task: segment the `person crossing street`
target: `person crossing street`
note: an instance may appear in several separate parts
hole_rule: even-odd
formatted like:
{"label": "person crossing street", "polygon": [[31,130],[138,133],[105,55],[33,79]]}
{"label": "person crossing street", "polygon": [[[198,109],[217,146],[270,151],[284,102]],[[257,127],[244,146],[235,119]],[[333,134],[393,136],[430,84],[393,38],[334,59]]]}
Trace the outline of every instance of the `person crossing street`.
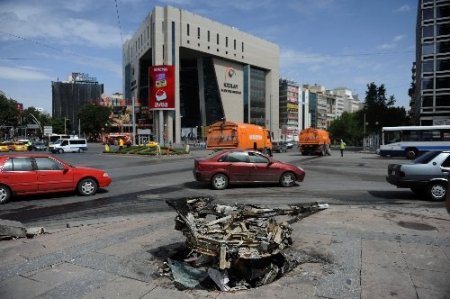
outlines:
{"label": "person crossing street", "polygon": [[346,144],[341,138],[339,148],[341,153],[341,157],[343,157],[343,154],[346,147]]}

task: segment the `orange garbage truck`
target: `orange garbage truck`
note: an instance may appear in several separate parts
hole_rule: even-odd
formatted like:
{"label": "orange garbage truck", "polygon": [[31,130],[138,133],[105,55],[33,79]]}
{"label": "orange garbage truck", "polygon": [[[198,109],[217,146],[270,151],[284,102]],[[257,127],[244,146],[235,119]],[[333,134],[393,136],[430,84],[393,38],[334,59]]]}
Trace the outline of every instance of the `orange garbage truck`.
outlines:
{"label": "orange garbage truck", "polygon": [[209,126],[207,136],[207,143],[206,145],[207,149],[213,149],[217,150],[222,149],[241,149],[248,150],[253,149],[271,155],[272,153],[272,144],[270,135],[270,131],[261,126],[251,124],[226,121],[219,121]]}
{"label": "orange garbage truck", "polygon": [[330,141],[329,132],[325,130],[312,128],[308,128],[303,130],[299,133],[299,145],[302,155],[315,154],[321,155],[323,156],[330,153]]}

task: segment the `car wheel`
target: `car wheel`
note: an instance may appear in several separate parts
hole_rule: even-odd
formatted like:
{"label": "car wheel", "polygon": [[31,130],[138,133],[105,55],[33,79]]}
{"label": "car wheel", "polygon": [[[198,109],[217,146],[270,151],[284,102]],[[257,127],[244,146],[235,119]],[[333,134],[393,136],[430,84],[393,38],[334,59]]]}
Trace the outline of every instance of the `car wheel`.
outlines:
{"label": "car wheel", "polygon": [[290,187],[294,185],[296,179],[295,175],[291,172],[286,172],[282,174],[280,178],[280,184],[284,187]]}
{"label": "car wheel", "polygon": [[59,154],[63,154],[64,152],[64,150],[63,149],[59,149],[58,152]]}
{"label": "car wheel", "polygon": [[88,178],[80,181],[77,188],[80,195],[87,196],[93,195],[97,192],[98,186],[95,180]]}
{"label": "car wheel", "polygon": [[81,153],[82,151],[82,149],[80,147],[78,150],[78,153]]}
{"label": "car wheel", "polygon": [[434,201],[441,201],[445,199],[446,193],[446,184],[445,184],[442,182],[433,182],[435,183],[430,183],[430,185],[428,187],[428,194],[430,198]]}
{"label": "car wheel", "polygon": [[214,175],[211,181],[211,184],[214,189],[218,190],[222,190],[227,188],[228,184],[229,181],[227,176],[224,174],[221,173]]}
{"label": "car wheel", "polygon": [[0,204],[3,204],[9,201],[11,196],[11,192],[9,188],[8,187],[4,185],[0,185]]}

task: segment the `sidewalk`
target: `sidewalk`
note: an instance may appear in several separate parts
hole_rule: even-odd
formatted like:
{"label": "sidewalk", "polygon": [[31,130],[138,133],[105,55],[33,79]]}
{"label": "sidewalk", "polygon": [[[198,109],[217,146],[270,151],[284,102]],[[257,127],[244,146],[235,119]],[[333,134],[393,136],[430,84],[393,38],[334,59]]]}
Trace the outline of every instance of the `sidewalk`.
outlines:
{"label": "sidewalk", "polygon": [[184,237],[173,228],[175,212],[170,212],[129,217],[108,218],[69,224],[69,227],[30,239],[4,240],[0,242],[0,298],[450,298],[450,218],[445,209],[421,209],[391,206],[387,207],[330,206],[330,208],[308,217],[293,225],[293,249],[309,253],[318,258],[313,262],[303,264],[273,283],[259,288],[234,293],[210,292],[200,290],[178,291],[169,279],[158,277],[155,273],[162,262],[160,258],[180,242],[184,242]]}

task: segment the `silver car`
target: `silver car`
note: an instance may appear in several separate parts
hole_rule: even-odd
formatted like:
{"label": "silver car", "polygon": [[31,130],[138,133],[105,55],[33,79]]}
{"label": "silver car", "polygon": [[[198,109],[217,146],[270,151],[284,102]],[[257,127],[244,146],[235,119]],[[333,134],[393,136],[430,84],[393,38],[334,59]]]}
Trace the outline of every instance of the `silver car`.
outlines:
{"label": "silver car", "polygon": [[400,188],[410,188],[415,194],[426,194],[433,200],[437,201],[445,199],[450,171],[450,151],[431,151],[420,156],[411,163],[403,164],[388,164],[388,174],[385,179],[390,183]]}

